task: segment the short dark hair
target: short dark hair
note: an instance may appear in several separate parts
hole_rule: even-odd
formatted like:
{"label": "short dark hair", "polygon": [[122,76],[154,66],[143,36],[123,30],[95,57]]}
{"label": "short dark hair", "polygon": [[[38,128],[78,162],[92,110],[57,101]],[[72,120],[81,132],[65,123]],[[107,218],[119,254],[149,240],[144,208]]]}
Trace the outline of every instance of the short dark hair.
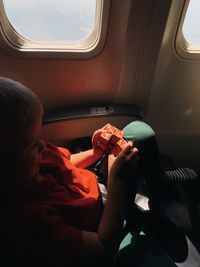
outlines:
{"label": "short dark hair", "polygon": [[29,127],[29,126],[34,118],[34,115],[37,110],[41,110],[41,104],[39,98],[29,89],[25,86],[18,82],[11,79],[0,76],[0,125],[2,130],[0,130],[0,145],[3,141],[6,145],[6,142],[12,133],[16,131],[25,127]]}

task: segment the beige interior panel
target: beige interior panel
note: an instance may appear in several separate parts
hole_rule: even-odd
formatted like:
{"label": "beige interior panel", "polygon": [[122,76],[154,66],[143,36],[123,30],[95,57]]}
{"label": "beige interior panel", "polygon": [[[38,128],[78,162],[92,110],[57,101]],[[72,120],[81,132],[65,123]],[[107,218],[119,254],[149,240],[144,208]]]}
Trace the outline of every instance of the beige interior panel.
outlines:
{"label": "beige interior panel", "polygon": [[184,59],[177,53],[175,45],[177,30],[185,1],[181,0],[179,1],[174,0],[172,4],[161,47],[158,59],[156,71],[149,101],[147,116],[146,118],[156,132],[160,148],[162,152],[170,156],[178,166],[185,166],[194,168],[200,170],[199,158],[200,148],[200,65],[200,61],[192,59]]}
{"label": "beige interior panel", "polygon": [[130,116],[105,116],[107,117],[86,118],[73,120],[69,120],[53,123],[51,123],[43,125],[42,134],[42,138],[43,138],[48,141],[58,145],[67,145],[74,139],[84,137],[91,137],[94,132],[98,129],[99,129],[108,123],[109,123],[121,129],[127,125],[129,123],[137,119],[136,117]]}

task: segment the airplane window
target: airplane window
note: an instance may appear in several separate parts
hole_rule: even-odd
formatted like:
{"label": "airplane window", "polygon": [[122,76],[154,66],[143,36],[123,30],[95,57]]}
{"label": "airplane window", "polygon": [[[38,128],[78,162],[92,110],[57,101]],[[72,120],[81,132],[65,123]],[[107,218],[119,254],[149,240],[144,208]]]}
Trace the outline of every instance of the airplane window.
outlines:
{"label": "airplane window", "polygon": [[200,50],[200,15],[199,17],[200,9],[200,1],[198,0],[190,0],[189,3],[186,13],[182,28],[183,36],[185,40],[185,44],[184,45],[187,50]]}
{"label": "airplane window", "polygon": [[[0,0],[0,15],[2,20],[1,31],[4,43],[12,48],[21,52],[62,52],[60,53],[67,52],[71,53],[76,52],[92,52],[99,44],[99,40],[101,40],[103,35],[101,29],[106,27],[104,20],[107,24],[107,15],[102,14],[108,14],[108,1],[100,0],[33,0]],[[106,11],[104,13],[104,5]]]}
{"label": "airplane window", "polygon": [[83,39],[88,37],[91,34],[94,27],[96,3],[95,0],[46,0],[3,0],[7,16],[12,26],[18,34],[33,42],[40,43],[76,43]]}

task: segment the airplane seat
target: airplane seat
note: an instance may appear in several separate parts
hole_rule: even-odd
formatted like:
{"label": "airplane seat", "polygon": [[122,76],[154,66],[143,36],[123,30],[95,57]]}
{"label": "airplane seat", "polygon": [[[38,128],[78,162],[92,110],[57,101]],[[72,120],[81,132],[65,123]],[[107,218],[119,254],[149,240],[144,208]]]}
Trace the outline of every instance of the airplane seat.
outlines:
{"label": "airplane seat", "polygon": [[189,168],[182,168],[175,170],[163,170],[160,152],[157,145],[155,133],[149,125],[141,121],[134,121],[128,125],[123,129],[125,139],[132,141],[138,147],[140,160],[136,177],[136,186],[134,181],[132,184],[134,188],[129,187],[132,191],[135,197],[134,199],[130,197],[127,218],[126,232],[125,237],[121,244],[114,266],[137,266],[144,267],[157,266],[200,267],[200,211],[198,215],[197,207],[200,202],[200,179],[198,174],[193,170]]}

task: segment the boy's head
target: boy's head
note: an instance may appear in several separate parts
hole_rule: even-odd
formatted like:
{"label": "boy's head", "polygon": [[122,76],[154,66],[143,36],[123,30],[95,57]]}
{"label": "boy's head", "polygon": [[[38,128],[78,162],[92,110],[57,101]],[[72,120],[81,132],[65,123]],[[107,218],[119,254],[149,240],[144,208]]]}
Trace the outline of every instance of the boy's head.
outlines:
{"label": "boy's head", "polygon": [[42,122],[42,115],[43,111],[42,106],[37,96],[25,86],[8,78],[0,77],[0,128],[1,126],[0,135],[0,166],[4,174],[19,176],[24,179],[25,177],[30,178],[38,173],[38,156],[42,147],[39,138]]}
{"label": "boy's head", "polygon": [[29,128],[33,121],[36,113],[41,111],[42,107],[40,102],[36,95],[25,86],[13,80],[4,77],[0,77],[0,125],[1,129],[0,134],[0,147],[6,147],[14,145],[13,143],[21,130],[25,128]]}

